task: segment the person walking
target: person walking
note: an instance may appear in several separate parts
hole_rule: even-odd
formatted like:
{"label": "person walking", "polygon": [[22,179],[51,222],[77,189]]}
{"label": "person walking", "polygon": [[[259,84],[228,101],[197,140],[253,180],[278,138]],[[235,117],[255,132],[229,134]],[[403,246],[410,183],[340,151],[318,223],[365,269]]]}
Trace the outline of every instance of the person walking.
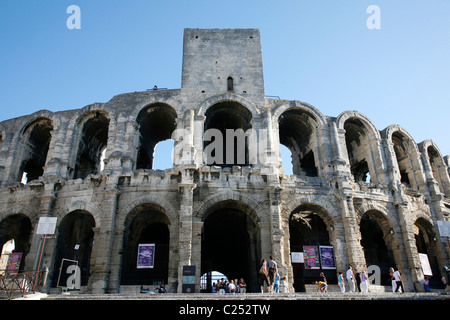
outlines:
{"label": "person walking", "polygon": [[286,278],[286,276],[285,276],[281,279],[280,288],[280,292],[283,293],[288,293],[288,284]]}
{"label": "person walking", "polygon": [[423,283],[424,291],[427,292],[431,292],[431,290],[429,286],[429,280],[428,276],[425,276],[424,279]]}
{"label": "person walking", "polygon": [[346,277],[349,289],[348,289],[349,291],[347,292],[354,292],[355,290],[355,281],[353,273],[352,266],[350,265],[346,273]]}
{"label": "person walking", "polygon": [[399,292],[403,293],[404,291],[403,285],[402,283],[402,279],[399,270],[397,269],[393,274],[396,284],[397,288],[396,286],[395,292],[398,292],[399,288],[400,289],[402,290]]}
{"label": "person walking", "polygon": [[279,293],[279,286],[280,280],[280,276],[278,272],[275,272],[274,282],[273,287],[273,293]]}
{"label": "person walking", "polygon": [[320,272],[320,275],[321,281],[325,283],[326,285],[324,290],[326,293],[327,289],[327,284],[328,286],[327,280],[323,272]]}
{"label": "person walking", "polygon": [[338,279],[338,284],[340,288],[340,292],[343,293],[345,292],[345,283],[344,279],[343,274],[342,272],[339,272]]}
{"label": "person walking", "polygon": [[366,271],[364,270],[359,273],[360,279],[360,284],[361,292],[364,293],[368,293],[368,277]]}
{"label": "person walking", "polygon": [[355,269],[354,272],[354,277],[356,285],[355,291],[357,292],[361,292],[361,290],[360,283],[361,285],[360,275],[359,271]]}
{"label": "person walking", "polygon": [[263,259],[261,263],[259,273],[258,271],[259,286],[260,284],[261,293],[264,293],[264,283],[266,283],[269,289],[269,287],[270,287],[268,278],[269,279],[267,267],[267,263],[265,259]]}
{"label": "person walking", "polygon": [[394,268],[390,267],[389,270],[389,274],[391,282],[392,288],[392,292],[396,292],[396,288],[397,288],[396,282],[394,276],[394,270],[395,272]]}
{"label": "person walking", "polygon": [[278,270],[277,267],[277,263],[273,260],[273,256],[270,256],[270,260],[267,263],[268,272],[269,278],[269,293],[273,292],[274,281],[275,279],[275,274]]}

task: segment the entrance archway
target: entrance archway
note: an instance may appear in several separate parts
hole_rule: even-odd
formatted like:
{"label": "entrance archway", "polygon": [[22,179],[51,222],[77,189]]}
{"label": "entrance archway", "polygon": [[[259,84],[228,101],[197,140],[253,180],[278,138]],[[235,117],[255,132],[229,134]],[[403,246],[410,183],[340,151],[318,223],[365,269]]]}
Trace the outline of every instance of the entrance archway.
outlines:
{"label": "entrance archway", "polygon": [[[168,284],[169,252],[169,246],[170,238],[169,225],[170,223],[168,218],[157,205],[148,204],[137,207],[131,214],[124,234],[121,285],[150,285],[163,283]],[[138,256],[139,244],[154,244],[154,256],[153,267],[138,268],[137,262]]]}
{"label": "entrance archway", "polygon": [[[328,214],[324,208],[314,204],[303,204],[296,208],[291,214],[289,220],[290,246],[290,251],[304,253],[304,246],[331,246],[330,239],[325,221],[323,220]],[[313,269],[305,268],[305,263],[292,263],[294,279],[293,285],[296,292],[304,292],[306,284],[312,284],[316,281],[320,280],[320,273],[323,272],[326,278],[328,283],[337,283],[336,274],[336,270]]]}
{"label": "entrance archway", "polygon": [[4,245],[10,240],[14,240],[14,246],[13,253],[22,252],[22,259],[19,268],[19,272],[24,271],[25,258],[30,250],[30,239],[32,228],[30,219],[26,216],[22,214],[15,214],[5,217],[0,223],[0,254]]}
{"label": "entrance archway", "polygon": [[77,210],[70,213],[64,217],[59,225],[58,230],[56,256],[53,273],[54,277],[53,286],[56,287],[62,259],[67,259],[77,261],[80,269],[81,280],[80,285],[85,287],[88,283],[90,272],[90,263],[92,248],[94,240],[94,233],[95,221],[93,217],[89,212],[81,210]]}
{"label": "entrance archway", "polygon": [[[258,285],[257,273],[259,261],[261,256],[259,247],[260,241],[259,230],[255,221],[247,212],[247,208],[243,208],[243,204],[235,201],[224,201],[209,211],[205,218],[202,232],[201,251],[201,274],[212,272],[214,270],[224,274],[229,280],[244,278],[247,284],[247,292],[256,292]],[[206,289],[209,293],[211,288],[207,286]]]}
{"label": "entrance archway", "polygon": [[361,244],[363,248],[367,266],[376,265],[380,268],[381,275],[380,276],[380,285],[390,286],[391,284],[389,273],[389,268],[392,267],[397,268],[395,261],[393,252],[390,244],[394,241],[393,233],[391,233],[392,227],[384,214],[379,211],[373,210],[368,210],[361,218],[360,226],[361,238]]}
{"label": "entrance archway", "polygon": [[430,281],[430,288],[441,288],[440,274],[440,270],[438,262],[436,240],[437,242],[437,234],[433,230],[431,223],[424,218],[420,218],[416,220],[414,226],[414,230],[417,250],[419,254],[425,254],[427,255],[431,270],[433,274],[432,276],[428,276]]}

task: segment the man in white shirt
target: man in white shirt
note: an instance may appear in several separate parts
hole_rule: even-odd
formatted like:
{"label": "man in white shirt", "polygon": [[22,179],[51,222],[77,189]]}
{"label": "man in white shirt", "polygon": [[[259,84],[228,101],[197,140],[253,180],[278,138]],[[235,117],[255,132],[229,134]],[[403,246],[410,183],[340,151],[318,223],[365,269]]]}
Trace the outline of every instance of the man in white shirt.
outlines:
{"label": "man in white shirt", "polygon": [[402,283],[402,279],[399,271],[397,269],[393,274],[394,279],[396,283],[396,287],[395,292],[398,292],[399,288],[402,290],[399,292],[403,293],[404,291],[404,289]]}
{"label": "man in white shirt", "polygon": [[353,274],[352,267],[350,264],[349,268],[346,273],[346,278],[348,283],[349,289],[348,293],[349,292],[354,292],[355,288],[355,280]]}

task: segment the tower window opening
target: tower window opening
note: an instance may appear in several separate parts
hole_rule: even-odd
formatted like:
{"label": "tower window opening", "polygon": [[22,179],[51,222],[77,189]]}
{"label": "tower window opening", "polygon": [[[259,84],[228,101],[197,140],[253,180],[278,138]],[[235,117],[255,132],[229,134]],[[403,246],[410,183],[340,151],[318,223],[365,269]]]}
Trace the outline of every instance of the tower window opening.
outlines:
{"label": "tower window opening", "polygon": [[232,91],[234,90],[233,85],[233,79],[232,77],[228,77],[227,82],[227,91]]}

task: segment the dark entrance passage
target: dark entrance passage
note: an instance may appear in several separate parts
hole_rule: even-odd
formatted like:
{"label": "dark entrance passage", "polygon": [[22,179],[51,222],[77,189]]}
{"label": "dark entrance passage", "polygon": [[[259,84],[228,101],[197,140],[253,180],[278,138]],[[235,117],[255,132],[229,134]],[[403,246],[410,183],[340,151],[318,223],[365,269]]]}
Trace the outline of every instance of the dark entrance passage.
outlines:
{"label": "dark entrance passage", "polygon": [[[290,239],[290,246],[291,252],[303,252],[303,246],[330,246],[331,244],[325,222],[318,213],[325,210],[316,205],[310,204],[305,204],[297,208],[291,215],[289,223]],[[328,284],[337,284],[337,279],[336,270],[318,269],[306,269],[304,263],[292,263],[292,265],[294,276],[294,281],[293,285],[296,292],[305,292],[305,284],[314,284],[314,282],[320,280],[320,272],[323,272],[327,280]]]}
{"label": "dark entrance passage", "polygon": [[[258,232],[254,221],[245,213],[232,206],[218,209],[209,214],[205,220],[202,236],[201,255],[202,253],[202,267],[201,274],[212,272],[214,270],[224,274],[230,280],[244,278],[247,284],[247,292],[256,292],[258,286],[257,279],[258,263],[260,254],[257,246],[258,240]],[[205,290],[211,292],[210,283]]]}
{"label": "dark entrance passage", "polygon": [[[81,286],[87,286],[90,273],[90,261],[94,237],[95,220],[91,214],[85,211],[77,210],[65,216],[58,227],[58,231],[56,257],[53,273],[53,282],[52,284],[55,288],[58,284],[57,282],[62,259],[68,259],[77,261],[81,274]],[[62,270],[62,272],[66,272],[66,270]]]}
{"label": "dark entrance passage", "polygon": [[432,276],[428,275],[430,282],[430,289],[438,289],[442,288],[442,283],[440,275],[440,270],[438,262],[436,243],[436,240],[438,236],[433,230],[432,226],[427,220],[423,218],[419,218],[414,225],[415,237],[417,250],[419,254],[426,254],[429,262],[432,273]]}
{"label": "dark entrance passage", "polygon": [[26,256],[30,250],[30,239],[32,228],[31,222],[29,218],[22,214],[14,214],[7,217],[0,222],[0,253],[2,253],[3,247],[8,241],[13,240],[15,246],[13,252],[14,253],[22,252],[22,259],[19,268],[19,272],[24,271],[24,264]]}
{"label": "dark entrance passage", "polygon": [[381,272],[380,279],[381,285],[390,286],[391,284],[389,273],[389,268],[392,267],[396,268],[394,256],[390,247],[386,246],[386,243],[393,243],[392,234],[388,231],[390,228],[388,221],[381,212],[373,210],[367,212],[362,216],[360,225],[361,239],[361,244],[363,247],[367,266],[375,265],[379,267]]}
{"label": "dark entrance passage", "polygon": [[[121,285],[154,285],[162,283],[167,284],[168,280],[169,248],[170,233],[168,226],[169,222],[167,217],[164,213],[154,210],[153,206],[149,205],[140,208],[141,212],[133,218],[124,236],[123,259]],[[155,244],[154,259],[154,263],[153,268],[137,268],[137,261],[139,244]]]}

